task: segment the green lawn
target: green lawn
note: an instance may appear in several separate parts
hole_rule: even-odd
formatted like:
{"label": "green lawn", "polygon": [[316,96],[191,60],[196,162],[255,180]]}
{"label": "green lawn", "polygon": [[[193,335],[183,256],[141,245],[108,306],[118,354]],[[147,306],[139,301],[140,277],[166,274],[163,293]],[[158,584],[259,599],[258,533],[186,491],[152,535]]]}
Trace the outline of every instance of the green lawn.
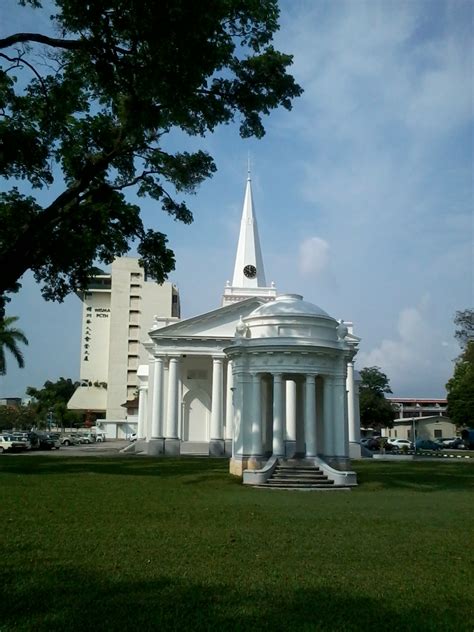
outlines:
{"label": "green lawn", "polygon": [[473,630],[474,594],[474,464],[463,462],[358,462],[360,487],[350,492],[291,492],[245,488],[227,474],[226,460],[122,458],[80,458],[4,455],[0,460],[0,523],[3,530],[1,564],[3,595],[0,611],[0,631],[19,630],[282,630]]}

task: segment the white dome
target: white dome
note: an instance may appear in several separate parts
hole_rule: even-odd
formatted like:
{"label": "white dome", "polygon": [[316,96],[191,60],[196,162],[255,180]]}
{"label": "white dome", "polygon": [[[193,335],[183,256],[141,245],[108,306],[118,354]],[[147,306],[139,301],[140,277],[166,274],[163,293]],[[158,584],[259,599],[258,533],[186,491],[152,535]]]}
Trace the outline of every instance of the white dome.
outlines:
{"label": "white dome", "polygon": [[255,310],[250,314],[248,318],[259,317],[284,316],[303,316],[316,317],[331,318],[327,313],[319,307],[313,304],[303,300],[302,296],[298,294],[284,294],[276,297],[274,301],[266,303]]}
{"label": "white dome", "polygon": [[338,337],[337,332],[338,322],[319,307],[303,300],[302,296],[298,294],[286,294],[278,296],[274,301],[267,302],[256,309],[243,319],[248,329],[246,338],[266,340],[273,340],[272,344],[281,343],[282,339],[299,339],[298,344],[315,344],[316,339],[323,346],[337,344]]}

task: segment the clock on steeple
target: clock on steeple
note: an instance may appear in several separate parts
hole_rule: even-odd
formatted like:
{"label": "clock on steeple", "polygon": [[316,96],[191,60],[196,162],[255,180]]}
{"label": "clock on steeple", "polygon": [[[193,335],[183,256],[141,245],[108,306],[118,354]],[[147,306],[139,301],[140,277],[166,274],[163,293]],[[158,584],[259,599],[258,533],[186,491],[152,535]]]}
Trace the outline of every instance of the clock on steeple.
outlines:
{"label": "clock on steeple", "polygon": [[246,265],[243,270],[244,275],[248,278],[251,279],[255,278],[257,273],[257,270],[255,266],[250,264],[251,265]]}

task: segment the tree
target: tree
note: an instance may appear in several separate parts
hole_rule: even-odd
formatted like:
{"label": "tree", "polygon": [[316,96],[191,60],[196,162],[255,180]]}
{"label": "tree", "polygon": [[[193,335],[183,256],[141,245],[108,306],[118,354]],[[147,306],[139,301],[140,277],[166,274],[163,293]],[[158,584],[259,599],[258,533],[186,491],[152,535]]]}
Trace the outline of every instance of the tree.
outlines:
{"label": "tree", "polygon": [[454,318],[454,322],[457,328],[454,335],[462,349],[465,349],[469,341],[474,339],[474,310],[470,309],[468,309],[461,311],[457,311]]}
{"label": "tree", "polygon": [[6,317],[0,321],[0,375],[6,375],[6,364],[5,349],[7,349],[15,358],[20,368],[24,368],[24,359],[22,351],[19,349],[18,344],[21,343],[28,345],[28,340],[22,331],[12,326],[18,319],[18,317]]}
{"label": "tree", "polygon": [[456,313],[454,322],[457,327],[455,331],[455,336],[463,350],[460,356],[456,361],[453,376],[446,385],[448,406],[447,414],[457,426],[474,426],[474,310],[467,309]]}
{"label": "tree", "polygon": [[[51,17],[54,33],[14,33],[0,40],[0,175],[14,180],[14,186],[0,196],[0,299],[19,289],[19,279],[28,270],[32,270],[46,300],[62,300],[68,292],[86,287],[95,259],[107,264],[127,252],[135,239],[141,262],[149,276],[161,282],[174,267],[174,256],[163,233],[143,226],[138,205],[126,201],[125,193],[131,190],[159,201],[164,211],[180,221],[191,223],[192,215],[186,204],[175,196],[195,192],[197,186],[217,169],[207,151],[171,151],[184,135],[202,137],[239,117],[241,137],[264,136],[262,117],[278,106],[291,109],[291,100],[303,93],[287,70],[293,58],[275,50],[271,43],[278,26],[277,0],[159,0],[53,0],[56,13]],[[20,191],[19,184],[25,179],[33,190],[53,186],[44,205],[37,196]],[[40,0],[18,0],[25,10],[42,9]]]}
{"label": "tree", "polygon": [[35,410],[39,418],[44,422],[51,411],[55,422],[59,425],[73,425],[79,421],[79,415],[72,411],[67,411],[67,403],[80,383],[74,382],[69,378],[60,377],[56,382],[46,381],[41,389],[29,386],[26,391],[27,395],[33,398],[31,405]]}
{"label": "tree", "polygon": [[395,411],[392,405],[385,397],[385,393],[392,393],[389,383],[388,377],[383,373],[379,367],[374,366],[362,369],[360,373],[362,379],[359,390],[359,394],[361,425],[365,427],[379,428],[384,427],[392,427],[395,416]]}

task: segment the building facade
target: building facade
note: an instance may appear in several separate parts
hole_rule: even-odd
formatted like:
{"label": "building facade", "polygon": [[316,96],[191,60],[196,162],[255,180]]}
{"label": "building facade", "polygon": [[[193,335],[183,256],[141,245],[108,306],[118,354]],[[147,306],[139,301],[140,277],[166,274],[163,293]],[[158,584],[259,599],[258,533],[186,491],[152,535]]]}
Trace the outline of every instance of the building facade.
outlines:
{"label": "building facade", "polygon": [[413,398],[403,398],[391,397],[386,399],[389,400],[396,411],[399,419],[417,417],[434,416],[445,415],[447,410],[447,399]]}
{"label": "building facade", "polygon": [[80,294],[82,305],[82,323],[80,377],[81,386],[76,390],[68,404],[69,409],[93,413],[101,422],[109,437],[124,437],[133,430],[136,419],[127,414],[127,408],[132,413],[138,390],[137,367],[148,359],[143,343],[148,337],[148,331],[155,317],[165,324],[179,320],[180,314],[179,292],[171,283],[158,284],[147,280],[137,258],[118,258],[112,264],[110,274],[98,274],[92,280],[86,291]]}
{"label": "building facade", "polygon": [[137,450],[153,454],[201,454],[229,456],[232,473],[242,476],[245,471],[260,471],[272,459],[292,457],[318,459],[340,471],[348,468],[351,442],[357,453],[359,437],[358,401],[353,362],[359,340],[345,324],[294,294],[278,296],[275,284],[267,286],[249,177],[247,181],[233,280],[226,284],[221,308],[164,327],[158,320],[149,333],[149,341],[145,344],[150,360],[139,369],[139,409]]}

